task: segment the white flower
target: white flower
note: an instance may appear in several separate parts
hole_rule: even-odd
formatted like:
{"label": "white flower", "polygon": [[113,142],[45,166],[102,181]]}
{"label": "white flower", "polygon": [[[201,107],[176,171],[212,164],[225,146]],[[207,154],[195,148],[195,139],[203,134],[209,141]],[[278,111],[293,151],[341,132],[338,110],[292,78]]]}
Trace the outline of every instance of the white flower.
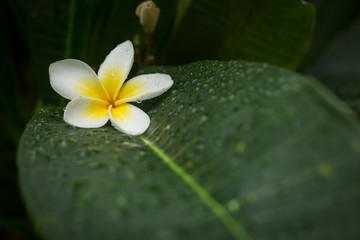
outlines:
{"label": "white flower", "polygon": [[68,59],[55,62],[49,65],[50,83],[55,91],[65,98],[71,100],[68,104],[64,113],[64,121],[69,124],[77,127],[86,128],[97,128],[105,125],[109,119],[114,127],[118,130],[129,135],[139,135],[146,131],[150,123],[150,119],[147,114],[137,107],[127,102],[143,101],[160,95],[166,91],[173,85],[173,81],[169,75],[156,73],[141,75],[131,79],[124,83],[131,69],[133,63],[134,53],[133,45],[130,41],[126,41],[111,51],[99,68],[98,75],[85,63],[81,61],[73,59]]}

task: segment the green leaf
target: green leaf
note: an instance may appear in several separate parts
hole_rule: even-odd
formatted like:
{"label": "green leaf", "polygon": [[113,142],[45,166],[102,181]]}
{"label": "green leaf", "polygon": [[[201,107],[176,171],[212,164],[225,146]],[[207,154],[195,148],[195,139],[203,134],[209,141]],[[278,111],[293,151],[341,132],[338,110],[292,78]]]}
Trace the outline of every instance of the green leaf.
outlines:
{"label": "green leaf", "polygon": [[57,108],[46,108],[36,115],[28,125],[22,137],[17,159],[22,191],[28,209],[39,231],[45,239],[229,239],[358,239],[360,235],[359,223],[360,179],[358,172],[360,165],[360,128],[348,108],[314,80],[267,64],[234,61],[228,62],[206,61],[178,67],[162,67],[149,69],[144,73],[161,72],[170,74],[175,83],[171,90],[161,97],[148,101],[143,107],[148,113],[152,121],[147,133],[140,137],[131,137],[121,134],[109,125],[98,129],[78,129],[65,124],[62,119],[63,111]]}
{"label": "green leaf", "polygon": [[299,0],[291,1],[274,0],[270,1],[256,1],[252,0],[234,1],[198,0],[179,3],[179,7],[175,30],[169,45],[164,53],[165,63],[182,63],[204,59],[216,59],[227,60],[240,59],[262,61],[293,69],[298,65],[307,47],[311,37],[315,16],[313,7]]}
{"label": "green leaf", "polygon": [[359,44],[360,40],[360,13],[359,15],[351,25],[351,26],[342,32],[332,43],[323,54],[319,57],[315,63],[308,67],[306,73],[316,77],[333,91],[337,95],[357,111],[357,113],[360,113],[360,55],[358,54],[360,50]]}
{"label": "green leaf", "polygon": [[352,21],[356,16],[359,10],[360,4],[359,0],[348,0],[341,3],[340,5],[338,0],[329,0],[325,1],[319,0],[313,0],[315,5],[316,11],[316,23],[311,41],[308,49],[301,63],[300,68],[303,70],[312,65],[324,52],[326,53],[328,47],[331,46],[333,41],[340,36],[341,36],[343,31],[348,28]]}

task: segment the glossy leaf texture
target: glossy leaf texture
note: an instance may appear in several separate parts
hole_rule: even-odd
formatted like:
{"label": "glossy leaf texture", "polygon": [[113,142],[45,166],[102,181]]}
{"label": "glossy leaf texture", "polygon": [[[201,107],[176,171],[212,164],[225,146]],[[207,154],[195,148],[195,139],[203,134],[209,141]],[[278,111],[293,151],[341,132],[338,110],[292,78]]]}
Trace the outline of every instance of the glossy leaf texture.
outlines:
{"label": "glossy leaf texture", "polygon": [[187,1],[179,6],[178,16],[172,39],[164,52],[164,61],[175,64],[204,59],[231,60],[240,59],[266,62],[293,69],[298,65],[309,43],[312,33],[315,18],[314,7],[299,0],[293,1],[272,0],[266,1],[244,0],[240,1],[228,0],[222,1],[210,0],[197,0],[195,1]]}
{"label": "glossy leaf texture", "polygon": [[[98,129],[78,129],[65,124],[62,119],[63,110],[59,108],[47,108],[38,113],[28,125],[22,137],[17,160],[22,191],[29,212],[44,239],[198,239],[308,239],[358,239],[360,235],[359,224],[360,178],[358,171],[360,164],[360,129],[350,110],[335,97],[314,80],[271,65],[251,62],[233,61],[228,62],[204,61],[183,66],[150,68],[143,72],[158,72],[170,74],[175,83],[169,92],[160,97],[140,104],[152,119],[149,130],[142,137],[130,137],[122,134],[108,125]],[[249,238],[241,238],[235,232],[242,229]],[[221,210],[223,219],[214,213]]]}

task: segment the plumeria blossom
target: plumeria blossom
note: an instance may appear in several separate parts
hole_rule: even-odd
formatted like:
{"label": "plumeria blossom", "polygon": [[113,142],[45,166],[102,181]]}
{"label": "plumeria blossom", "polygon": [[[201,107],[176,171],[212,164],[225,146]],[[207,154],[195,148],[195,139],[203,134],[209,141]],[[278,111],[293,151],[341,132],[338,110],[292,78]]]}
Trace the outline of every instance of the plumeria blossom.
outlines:
{"label": "plumeria blossom", "polygon": [[139,135],[146,131],[150,123],[150,119],[148,115],[140,109],[128,102],[136,102],[152,98],[158,96],[166,91],[173,85],[173,81],[169,75],[157,73],[140,75],[125,82],[133,64],[134,54],[134,49],[131,41],[126,41],[111,51],[99,68],[98,75],[85,63],[81,61],[73,59],[66,59],[52,63],[49,67],[50,83],[55,91],[65,98],[71,100],[66,107],[64,114],[64,121],[69,124],[77,127],[86,128],[97,128],[106,124],[109,119],[114,127],[118,130],[129,135]]}

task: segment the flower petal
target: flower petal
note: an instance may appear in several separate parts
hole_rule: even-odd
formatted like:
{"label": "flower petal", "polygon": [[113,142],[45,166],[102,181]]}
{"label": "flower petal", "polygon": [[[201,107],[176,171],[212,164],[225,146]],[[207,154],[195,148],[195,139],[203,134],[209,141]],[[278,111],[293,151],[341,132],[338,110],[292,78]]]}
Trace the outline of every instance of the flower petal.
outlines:
{"label": "flower petal", "polygon": [[146,131],[150,123],[150,119],[148,115],[136,106],[126,103],[114,108],[109,107],[109,112],[110,120],[113,126],[118,130],[126,134],[131,135],[135,135],[133,136],[139,135]]}
{"label": "flower petal", "polygon": [[85,63],[81,61],[73,59],[65,59],[67,60],[62,60],[52,63],[49,67],[50,83],[53,89],[62,96],[67,99],[71,100],[78,97],[87,97],[100,99],[105,100],[109,100],[107,95],[104,89],[94,71]]}
{"label": "flower petal", "polygon": [[141,75],[131,79],[126,82],[121,88],[115,105],[118,106],[125,102],[129,102],[140,101],[152,98],[160,95],[169,89],[173,85],[173,81],[169,75],[156,73],[152,74]]}
{"label": "flower petal", "polygon": [[69,102],[64,113],[64,121],[69,124],[77,127],[86,128],[97,128],[103,126],[109,120],[108,111],[109,102],[104,101],[92,98],[79,97]]}
{"label": "flower petal", "polygon": [[100,80],[105,88],[111,99],[115,101],[119,91],[123,83],[127,77],[131,69],[133,63],[134,55],[134,49],[132,43],[129,41],[127,41],[121,44],[120,44],[108,54],[105,60],[102,64],[99,69],[98,75]]}

